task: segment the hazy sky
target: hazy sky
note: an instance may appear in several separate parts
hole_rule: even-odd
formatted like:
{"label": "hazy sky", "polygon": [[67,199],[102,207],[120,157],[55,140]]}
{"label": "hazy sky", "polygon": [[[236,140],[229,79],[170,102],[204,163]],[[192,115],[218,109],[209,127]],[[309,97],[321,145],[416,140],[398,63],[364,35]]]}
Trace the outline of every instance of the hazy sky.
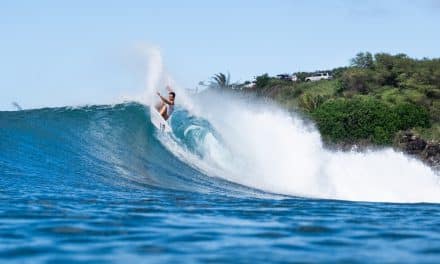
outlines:
{"label": "hazy sky", "polygon": [[137,47],[143,42],[160,48],[166,69],[181,86],[192,88],[201,80],[206,80],[215,73],[230,71],[233,81],[243,81],[265,72],[272,74],[323,69],[347,65],[350,59],[359,51],[405,53],[412,57],[440,57],[440,1],[431,0],[421,1],[357,1],[353,0],[315,1],[149,1],[138,0],[106,1],[40,1],[2,0],[0,4],[0,109],[12,109],[11,102],[16,101],[25,108],[56,105],[70,105],[114,102],[122,95],[143,89],[145,77],[143,59],[137,52]]}

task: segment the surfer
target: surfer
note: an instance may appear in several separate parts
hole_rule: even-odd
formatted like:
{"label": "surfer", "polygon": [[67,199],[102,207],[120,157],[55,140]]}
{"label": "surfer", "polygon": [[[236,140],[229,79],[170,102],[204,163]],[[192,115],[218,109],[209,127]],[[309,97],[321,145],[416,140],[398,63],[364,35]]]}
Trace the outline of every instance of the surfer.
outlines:
{"label": "surfer", "polygon": [[156,107],[162,117],[166,120],[169,118],[174,110],[174,108],[175,92],[169,87],[171,86],[168,86],[166,87],[169,92],[168,100],[164,97],[158,92],[157,93],[161,100],[161,103]]}

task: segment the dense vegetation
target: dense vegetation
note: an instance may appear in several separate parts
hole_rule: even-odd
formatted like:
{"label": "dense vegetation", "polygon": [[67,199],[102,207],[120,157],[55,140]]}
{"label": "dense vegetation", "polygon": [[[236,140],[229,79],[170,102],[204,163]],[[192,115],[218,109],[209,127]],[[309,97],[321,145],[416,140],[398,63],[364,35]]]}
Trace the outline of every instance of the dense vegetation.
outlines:
{"label": "dense vegetation", "polygon": [[337,98],[339,99],[329,100],[322,104],[313,111],[312,116],[316,121],[321,132],[324,136],[335,142],[354,142],[362,140],[367,140],[377,144],[386,144],[391,142],[398,131],[414,127],[425,127],[429,126],[429,117],[427,113],[423,108],[413,104],[404,103],[395,105],[389,105],[379,100],[369,97],[358,97],[351,99]]}
{"label": "dense vegetation", "polygon": [[386,145],[392,143],[397,132],[403,130],[411,130],[427,140],[440,140],[440,59],[413,59],[403,54],[392,55],[383,53],[373,55],[367,52],[357,54],[349,67],[338,68],[328,71],[335,77],[331,80],[323,80],[315,82],[304,82],[305,78],[312,74],[304,72],[297,73],[299,80],[295,82],[273,78],[265,74],[257,77],[253,88],[241,89],[263,96],[273,98],[288,108],[302,111],[315,121],[323,136],[328,142],[341,143],[355,143],[362,142]]}

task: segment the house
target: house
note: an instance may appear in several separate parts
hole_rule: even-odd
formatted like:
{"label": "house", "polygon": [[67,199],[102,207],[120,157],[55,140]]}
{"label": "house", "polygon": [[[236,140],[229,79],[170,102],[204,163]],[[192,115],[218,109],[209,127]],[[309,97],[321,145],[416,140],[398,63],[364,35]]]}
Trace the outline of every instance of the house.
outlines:
{"label": "house", "polygon": [[299,80],[298,79],[296,75],[294,74],[291,75],[287,74],[280,74],[276,75],[277,77],[277,79],[289,81],[295,82]]}
{"label": "house", "polygon": [[250,82],[244,85],[243,88],[254,88],[256,86],[256,82],[254,81],[252,82]]}

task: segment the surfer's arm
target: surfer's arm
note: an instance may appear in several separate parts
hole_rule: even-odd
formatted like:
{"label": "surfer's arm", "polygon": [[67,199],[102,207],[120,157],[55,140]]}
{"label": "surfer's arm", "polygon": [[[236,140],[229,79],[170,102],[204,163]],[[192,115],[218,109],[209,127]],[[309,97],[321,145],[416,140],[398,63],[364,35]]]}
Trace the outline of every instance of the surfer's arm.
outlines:
{"label": "surfer's arm", "polygon": [[165,98],[158,92],[159,93],[157,93],[160,98],[163,102],[170,105],[174,104]]}

